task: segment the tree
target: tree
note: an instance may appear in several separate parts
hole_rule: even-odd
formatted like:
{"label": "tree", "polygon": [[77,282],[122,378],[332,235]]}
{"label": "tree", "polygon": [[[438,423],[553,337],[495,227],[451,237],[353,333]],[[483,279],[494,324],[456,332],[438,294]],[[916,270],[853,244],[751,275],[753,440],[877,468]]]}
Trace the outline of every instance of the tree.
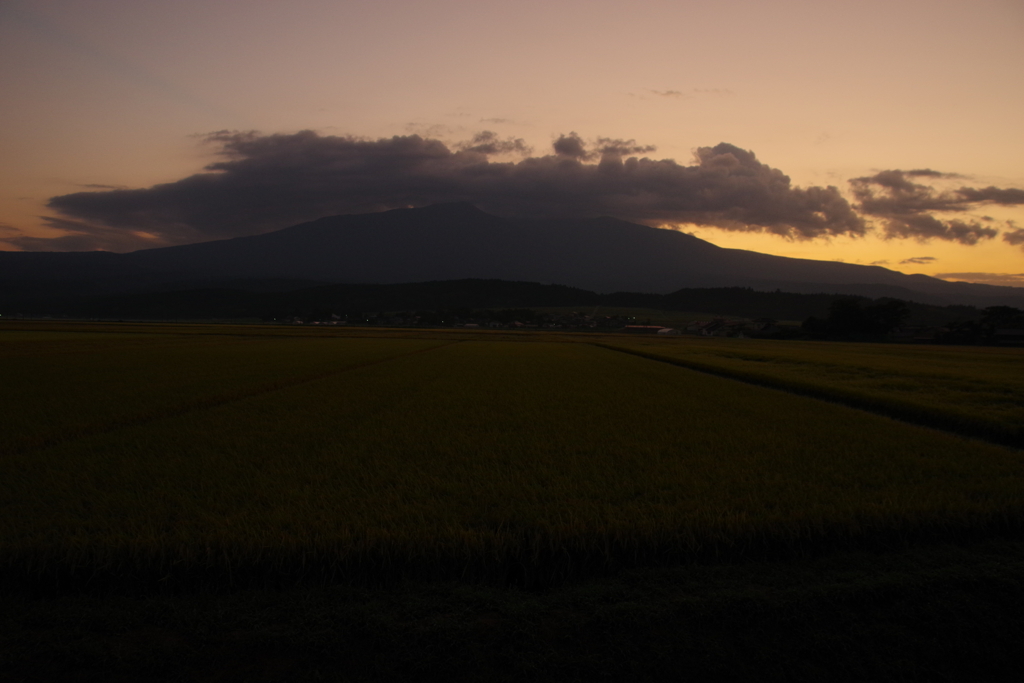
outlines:
{"label": "tree", "polygon": [[1024,329],[1024,311],[1019,309],[1007,306],[993,306],[984,309],[980,323],[985,328],[993,334],[998,329]]}
{"label": "tree", "polygon": [[883,337],[904,323],[910,317],[910,309],[905,301],[894,299],[882,299],[872,304],[864,305],[860,299],[845,298],[832,301],[827,319],[823,321],[812,316],[803,323],[803,330],[813,336],[842,339],[861,338],[878,338]]}

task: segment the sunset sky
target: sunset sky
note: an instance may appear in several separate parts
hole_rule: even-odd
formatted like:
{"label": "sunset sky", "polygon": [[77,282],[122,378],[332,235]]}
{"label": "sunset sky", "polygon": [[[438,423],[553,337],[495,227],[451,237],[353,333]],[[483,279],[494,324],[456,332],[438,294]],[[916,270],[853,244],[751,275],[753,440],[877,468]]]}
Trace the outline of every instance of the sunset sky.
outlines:
{"label": "sunset sky", "polygon": [[671,225],[723,246],[798,257],[882,265],[905,272],[1024,287],[1024,3],[1019,0],[858,0],[581,1],[381,0],[377,2],[196,0],[0,0],[0,249],[120,251],[252,234],[332,214],[465,199],[500,215],[612,215],[653,225]]}

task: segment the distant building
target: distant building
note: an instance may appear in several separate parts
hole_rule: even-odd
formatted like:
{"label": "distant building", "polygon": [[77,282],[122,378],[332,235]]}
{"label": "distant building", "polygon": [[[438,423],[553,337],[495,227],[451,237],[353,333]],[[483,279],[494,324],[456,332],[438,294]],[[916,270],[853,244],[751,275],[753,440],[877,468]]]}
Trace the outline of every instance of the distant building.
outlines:
{"label": "distant building", "polygon": [[628,325],[620,330],[622,332],[638,334],[658,334],[661,330],[670,329],[661,326],[651,325]]}

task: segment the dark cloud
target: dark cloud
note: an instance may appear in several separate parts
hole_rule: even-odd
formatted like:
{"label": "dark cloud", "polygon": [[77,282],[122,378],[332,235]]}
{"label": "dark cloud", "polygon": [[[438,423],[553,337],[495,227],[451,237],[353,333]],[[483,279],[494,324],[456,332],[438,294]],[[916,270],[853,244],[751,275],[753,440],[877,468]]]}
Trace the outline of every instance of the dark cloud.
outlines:
{"label": "dark cloud", "polygon": [[1011,221],[1007,221],[1012,229],[1004,233],[1002,239],[1012,245],[1024,245],[1024,228],[1016,228],[1015,224]]}
{"label": "dark cloud", "polygon": [[627,140],[598,137],[596,141],[596,147],[597,157],[612,156],[621,157],[652,153],[658,149],[652,145],[639,145],[632,139]]}
{"label": "dark cloud", "polygon": [[725,143],[696,150],[694,164],[629,156],[654,150],[631,140],[600,138],[588,143],[573,132],[556,139],[552,155],[527,157],[515,163],[490,161],[488,155],[517,148],[516,143],[487,132],[452,148],[435,139],[411,135],[374,140],[319,135],[313,131],[271,135],[221,131],[206,138],[219,147],[220,159],[199,173],[180,180],[143,189],[80,192],[51,198],[47,205],[71,221],[69,238],[58,247],[50,240],[24,241],[24,248],[107,248],[121,250],[161,244],[179,244],[265,232],[326,215],[372,211],[466,200],[498,215],[583,217],[605,215],[652,224],[691,224],[774,234],[798,239],[865,234],[866,226],[835,187],[793,187],[787,175],[758,161],[753,153]]}
{"label": "dark cloud", "polygon": [[623,157],[654,152],[657,148],[652,145],[638,145],[634,139],[622,139],[599,137],[588,145],[578,134],[572,132],[567,135],[562,135],[553,142],[553,149],[557,155],[584,161],[591,161],[608,157]]}
{"label": "dark cloud", "polygon": [[1007,206],[1024,204],[1024,190],[1013,188],[1003,189],[990,186],[986,188],[970,188],[966,187],[960,188],[957,192],[965,202],[978,203],[990,203]]}
{"label": "dark cloud", "polygon": [[938,172],[930,169],[919,169],[910,171],[892,170],[883,171],[871,176],[851,179],[850,182],[860,213],[879,219],[887,237],[896,238],[940,239],[972,245],[982,240],[995,238],[999,233],[997,229],[983,225],[979,219],[937,218],[934,213],[964,213],[987,203],[1007,206],[1024,204],[1024,190],[1014,189],[961,187],[943,190],[912,180],[921,178],[936,180],[958,179],[963,176]]}
{"label": "dark cloud", "polygon": [[648,89],[648,92],[661,97],[678,98],[687,97],[683,92],[676,90],[665,90],[661,91],[652,89]]}
{"label": "dark cloud", "polygon": [[557,155],[574,159],[585,159],[589,158],[593,155],[586,150],[586,145],[580,136],[573,131],[567,135],[560,135],[553,143],[553,150]]}
{"label": "dark cloud", "polygon": [[885,260],[878,260],[880,261],[875,261],[868,264],[873,266],[877,265],[880,266],[885,265],[889,265],[891,261]]}
{"label": "dark cloud", "polygon": [[973,245],[985,239],[991,239],[998,235],[998,230],[984,226],[976,221],[942,220],[930,215],[908,215],[910,216],[889,217],[885,218],[885,236],[892,238],[915,238],[925,240],[932,238],[958,242],[967,245]]}
{"label": "dark cloud", "polygon": [[533,149],[520,138],[500,138],[497,133],[490,131],[483,131],[478,133],[469,141],[454,145],[457,150],[481,153],[486,155],[517,154],[525,156],[531,154]]}
{"label": "dark cloud", "polygon": [[969,272],[961,273],[937,273],[935,277],[948,280],[964,281],[977,283],[1006,286],[1024,287],[1024,273],[1013,274],[1001,273]]}
{"label": "dark cloud", "polygon": [[898,263],[903,264],[914,264],[923,265],[930,264],[936,261],[938,259],[935,257],[925,256],[923,257],[913,257],[902,260]]}

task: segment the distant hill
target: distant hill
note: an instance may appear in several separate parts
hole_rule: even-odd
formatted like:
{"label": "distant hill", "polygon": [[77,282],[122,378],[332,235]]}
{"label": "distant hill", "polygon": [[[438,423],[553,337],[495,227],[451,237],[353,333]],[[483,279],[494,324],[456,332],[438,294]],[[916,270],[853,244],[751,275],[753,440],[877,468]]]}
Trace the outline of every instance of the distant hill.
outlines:
{"label": "distant hill", "polygon": [[423,208],[330,217],[261,235],[120,254],[101,252],[46,253],[0,252],[0,310],[35,308],[73,296],[96,296],[205,288],[252,292],[297,289],[317,283],[390,284],[471,279],[514,281],[564,285],[604,294],[619,291],[666,294],[685,288],[747,287],[762,291],[887,296],[936,305],[1007,305],[1024,307],[1024,288],[949,282],[921,275],[909,275],[879,267],[790,258],[718,247],[686,233],[637,225],[612,218],[580,220],[511,220],[489,215],[468,204],[442,204]]}

